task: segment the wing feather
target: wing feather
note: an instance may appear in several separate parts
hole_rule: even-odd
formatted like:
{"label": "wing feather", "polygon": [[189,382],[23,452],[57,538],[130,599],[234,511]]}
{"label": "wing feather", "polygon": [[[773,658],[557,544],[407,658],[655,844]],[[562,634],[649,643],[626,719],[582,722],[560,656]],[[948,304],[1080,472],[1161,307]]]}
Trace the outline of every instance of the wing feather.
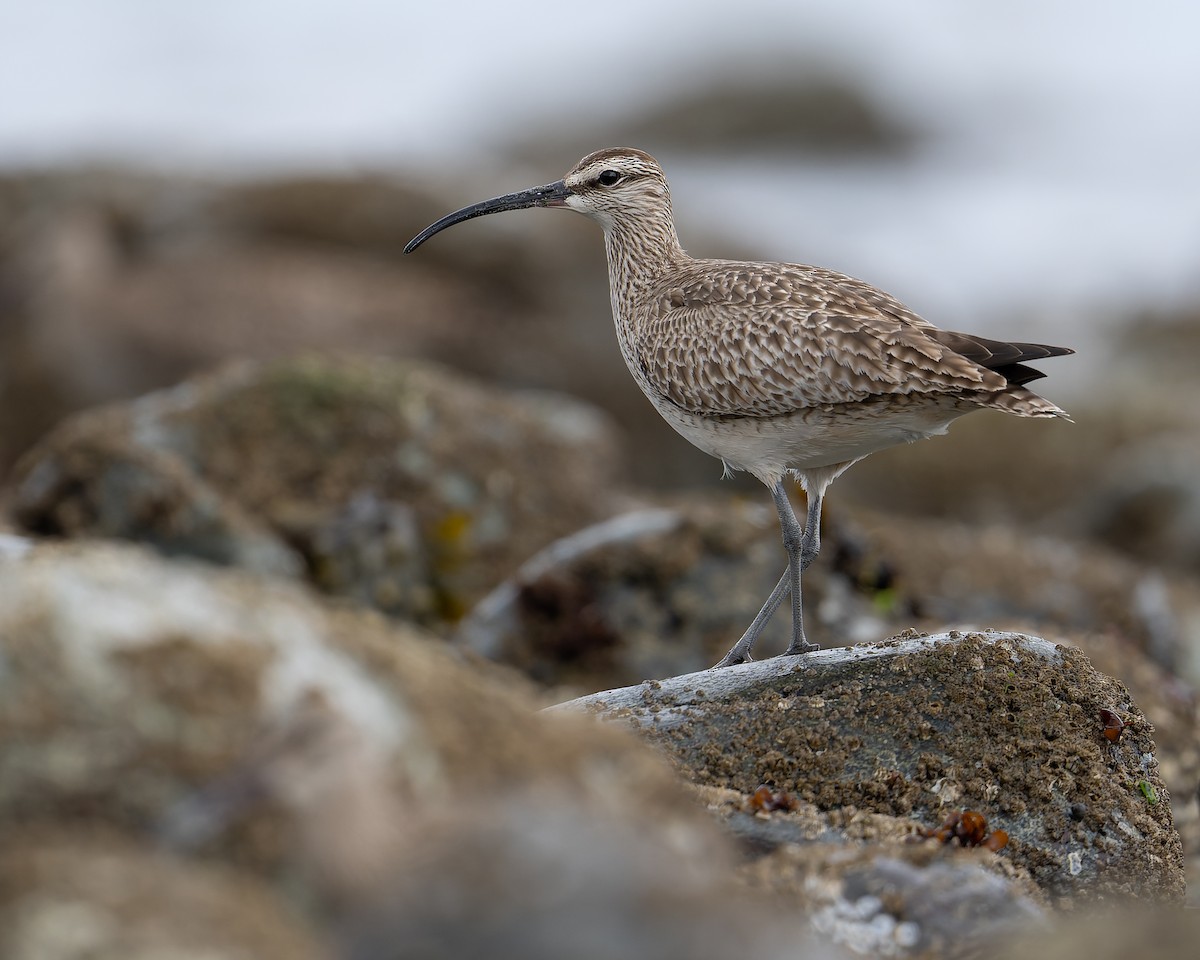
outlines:
{"label": "wing feather", "polygon": [[998,391],[1008,385],[1004,376],[981,361],[985,352],[1010,368],[1035,355],[1001,350],[1000,342],[974,339],[974,356],[959,351],[969,338],[945,335],[893,298],[863,282],[832,271],[800,265],[694,261],[652,292],[645,320],[636,325],[633,348],[650,388],[679,408],[702,415],[724,417],[773,417],[807,408],[867,400],[885,395],[932,394],[946,395]]}

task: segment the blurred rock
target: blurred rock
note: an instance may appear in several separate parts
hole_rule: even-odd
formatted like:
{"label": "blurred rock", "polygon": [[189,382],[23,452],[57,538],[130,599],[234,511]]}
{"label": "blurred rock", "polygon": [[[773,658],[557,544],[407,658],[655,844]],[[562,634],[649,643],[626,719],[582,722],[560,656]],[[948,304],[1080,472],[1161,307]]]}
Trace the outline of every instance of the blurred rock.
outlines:
{"label": "blurred rock", "polygon": [[1200,398],[1192,360],[1200,346],[1200,301],[1194,301],[1171,309],[1144,309],[1130,312],[1116,330],[1108,346],[1112,356],[1111,366],[1116,388],[1123,399],[1149,407],[1156,407],[1167,415],[1168,422],[1186,422],[1195,425],[1200,417]]}
{"label": "blurred rock", "polygon": [[1034,422],[992,412],[974,413],[953,424],[948,435],[879,452],[858,463],[839,479],[832,491],[837,503],[854,503],[901,516],[918,516],[969,523],[1020,524],[1044,533],[1068,532],[1058,520],[1060,513],[1075,505],[1094,480],[1097,467],[1138,427],[1070,409],[1075,421]]}
{"label": "blurred rock", "polygon": [[1155,435],[1128,443],[1113,450],[1106,469],[1100,471],[1076,522],[1083,534],[1116,547],[1141,560],[1167,568],[1200,572],[1200,433],[1193,429]]}
{"label": "blurred rock", "polygon": [[[0,832],[20,830],[32,824],[100,824],[150,838],[170,807],[252,758],[260,772],[275,768],[268,761],[278,750],[253,748],[260,741],[318,740],[322,730],[348,731],[342,739],[356,747],[346,752],[379,783],[397,782],[421,792],[440,782],[443,767],[411,708],[388,694],[361,664],[339,649],[335,637],[346,630],[374,637],[374,643],[419,644],[412,631],[390,630],[366,615],[326,610],[295,586],[202,566],[178,566],[130,545],[44,545],[0,559],[0,637],[4,667],[0,703]],[[243,864],[278,867],[295,847],[294,823],[279,816],[278,794],[261,788],[239,798],[247,815],[205,848]]]}
{"label": "blurred rock", "polygon": [[401,245],[434,218],[469,200],[469,185],[416,187],[392,176],[312,177],[241,183],[101,170],[0,175],[0,407],[0,473],[59,418],[77,409],[158,389],[230,358],[274,359],[310,349],[432,359],[506,384],[569,391],[604,406],[635,434],[638,475],[648,479],[716,477],[720,470],[681,441],[670,449],[685,459],[677,468],[661,454],[669,429],[655,417],[624,369],[612,332],[601,240],[590,224],[563,217],[556,232],[532,229],[524,218],[493,218],[455,235],[454,244],[432,244],[401,261]]}
{"label": "blurred rock", "polygon": [[[753,619],[786,565],[776,513],[769,505],[748,500],[681,496],[662,500],[673,505],[620,515],[553,543],[492,592],[462,622],[454,640],[475,653],[515,666],[541,683],[591,690],[701,669],[717,661]],[[842,642],[883,637],[888,627],[875,608],[874,582],[859,590],[845,579],[842,571],[822,562],[806,572],[805,599],[828,635]],[[784,648],[790,638],[790,621],[785,610],[775,617],[762,636],[761,655]],[[827,522],[826,554],[837,555],[839,524]]]}
{"label": "blurred rock", "polygon": [[1035,423],[991,413],[968,417],[955,424],[946,438],[880,452],[855,465],[837,484],[838,503],[855,502],[882,512],[979,524],[1018,525],[1040,533],[1103,543],[1156,566],[1193,575],[1200,565],[1196,547],[1200,517],[1195,476],[1200,435],[1200,394],[1191,361],[1200,332],[1195,308],[1170,318],[1133,316],[1115,329],[1090,329],[1079,353],[1048,379],[1046,390],[1069,410],[1075,422]]}
{"label": "blurred rock", "polygon": [[984,947],[1050,921],[1032,884],[1005,877],[996,867],[996,857],[989,852],[937,850],[913,845],[847,847],[813,844],[803,846],[791,845],[757,862],[748,873],[751,882],[767,890],[790,893],[802,902],[811,914],[814,929],[860,956],[881,957],[895,956],[948,958],[977,957]]}
{"label": "blurred rock", "polygon": [[1057,960],[1128,960],[1132,957],[1152,957],[1164,960],[1192,960],[1200,939],[1200,914],[1193,910],[1137,909],[1137,905],[1116,903],[1102,910],[1084,912],[1016,938],[995,941],[985,956],[994,960],[1026,960],[1030,957],[1045,957]]}
{"label": "blurred rock", "polygon": [[287,907],[264,883],[243,873],[210,864],[188,862],[148,850],[117,836],[91,830],[72,829],[21,836],[8,834],[0,851],[0,955],[7,960],[52,960],[139,958],[171,958],[175,960],[243,960],[248,957],[310,959],[330,958],[329,945],[317,931]]}
{"label": "blurred rock", "polygon": [[454,620],[502,576],[546,543],[611,511],[619,458],[612,428],[598,411],[558,395],[499,393],[427,364],[310,358],[262,365],[238,364],[127,405],[82,413],[58,429],[26,457],[17,471],[11,513],[25,530],[45,535],[121,537],[148,543],[169,554],[187,555],[267,572],[307,574],[319,587],[428,624]]}
{"label": "blurred rock", "polygon": [[[1148,722],[1120,684],[1096,672],[1079,651],[1016,634],[949,633],[755,663],[590,695],[557,709],[583,709],[632,723],[680,764],[695,781],[749,793],[766,782],[824,810],[856,808],[937,824],[951,808],[977,810],[1012,839],[1002,855],[1027,869],[1035,882],[1057,902],[1093,901],[1109,897],[1178,902],[1184,897],[1183,854],[1171,817],[1171,799],[1160,776]],[[1102,709],[1122,718],[1124,730],[1114,742],[1106,737]]]}
{"label": "blurred rock", "polygon": [[600,817],[550,793],[495,802],[479,816],[449,818],[429,831],[407,854],[411,867],[393,883],[383,883],[370,900],[371,906],[346,924],[347,957],[356,960],[420,957],[434,960],[489,956],[552,960],[568,956],[585,960],[674,960],[681,957],[722,960],[745,953],[780,960],[801,955],[819,960],[846,956],[806,930],[796,909],[779,899],[753,898],[733,886],[734,859],[692,849],[684,858],[650,815],[642,821]]}
{"label": "blurred rock", "polygon": [[923,957],[977,956],[982,946],[1049,921],[1048,899],[1025,871],[1002,852],[962,846],[958,839],[920,838],[921,827],[910,818],[877,813],[851,805],[823,810],[787,792],[763,785],[750,794],[713,786],[696,788],[711,813],[739,840],[748,859],[738,870],[738,877],[752,887],[801,905],[817,931],[859,955]]}
{"label": "blurred rock", "polygon": [[973,525],[859,510],[843,514],[835,563],[855,580],[854,569],[860,569],[869,581],[882,566],[891,572],[891,601],[920,612],[922,625],[986,623],[997,627],[1020,629],[1031,625],[1083,635],[1081,643],[1092,644],[1087,634],[1115,632],[1136,651],[1193,685],[1200,683],[1200,664],[1194,652],[1200,648],[1200,584],[1193,578],[1151,570],[1118,552],[1083,541],[1037,536],[1014,524]]}
{"label": "blurred rock", "polygon": [[[426,210],[414,195],[387,181],[313,180],[292,191],[289,183],[232,186],[191,178],[93,170],[0,177],[0,203],[8,214],[0,228],[0,417],[5,427],[0,468],[56,418],[73,409],[162,387],[198,369],[235,356],[269,357],[301,349],[355,345],[368,352],[433,352],[440,337],[447,354],[462,353],[464,328],[473,318],[490,331],[507,311],[486,306],[506,299],[463,278],[453,290],[422,269],[396,271],[387,260],[399,255],[364,209],[377,202],[375,217],[397,215],[390,229],[410,235],[426,222]],[[325,233],[304,228],[321,217]],[[330,204],[343,205],[341,216],[330,216]],[[298,203],[300,188],[309,200]]]}
{"label": "blurred rock", "polygon": [[[716,662],[751,621],[786,565],[775,512],[768,504],[751,500],[676,496],[659,500],[669,506],[613,519],[551,545],[488,596],[461,624],[458,641],[473,651],[518,667],[541,682],[593,690],[691,671]],[[1074,633],[1116,629],[1163,666],[1199,683],[1189,652],[1200,647],[1200,587],[1193,580],[1150,573],[1118,553],[1067,541],[1032,536],[1016,526],[975,526],[835,507],[826,509],[821,557],[804,575],[810,638],[827,646],[881,639],[899,628],[984,623],[1017,629],[1034,624]],[[788,610],[778,612],[762,638],[759,656],[782,650],[790,633]]]}
{"label": "blurred rock", "polygon": [[[221,956],[255,932],[262,949],[231,955],[306,956],[305,923],[352,956],[475,956],[506,946],[527,957],[723,956],[735,940],[758,955],[783,958],[805,932],[793,914],[763,911],[732,883],[732,850],[660,757],[622,731],[578,717],[537,714],[525,686],[511,674],[470,667],[442,649],[370,612],[327,606],[295,585],[199,565],[172,562],[130,545],[38,546],[21,557],[0,557],[0,855],[0,937],[32,959],[69,936],[67,956],[132,956],[143,941],[154,955]],[[272,904],[281,895],[300,916],[290,929]],[[290,933],[301,947],[272,950]],[[152,932],[146,926],[157,908],[162,923]]]}
{"label": "blurred rock", "polygon": [[736,153],[759,156],[783,151],[793,158],[857,155],[884,156],[908,153],[923,135],[874,103],[868,90],[851,77],[813,64],[797,67],[767,59],[761,69],[748,71],[744,62],[725,70],[720,63],[680,64],[681,75],[694,78],[676,90],[665,84],[652,105],[635,115],[609,118],[605,125],[605,143],[595,142],[594,123],[585,131],[563,130],[563,123],[524,138],[514,150],[528,162],[570,164],[595,149],[626,144],[655,152],[670,150],[690,154]]}

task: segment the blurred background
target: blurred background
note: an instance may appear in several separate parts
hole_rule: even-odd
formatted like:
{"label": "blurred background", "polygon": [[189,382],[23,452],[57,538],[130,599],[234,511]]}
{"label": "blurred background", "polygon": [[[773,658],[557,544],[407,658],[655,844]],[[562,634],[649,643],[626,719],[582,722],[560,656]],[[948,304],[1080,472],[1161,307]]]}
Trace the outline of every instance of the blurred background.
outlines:
{"label": "blurred background", "polygon": [[876,283],[943,328],[1071,345],[1079,355],[1048,364],[1042,391],[1077,415],[1075,427],[982,416],[955,426],[954,438],[878,455],[841,480],[838,493],[888,508],[1029,520],[1054,531],[1096,534],[1145,556],[1197,562],[1200,507],[1194,351],[1200,314],[1199,60],[1193,50],[1200,12],[1186,4],[908,2],[613,2],[575,7],[545,0],[454,4],[216,0],[202,6],[131,0],[7,3],[0,20],[0,472],[68,411],[167,385],[231,356],[277,356],[315,348],[433,358],[501,384],[566,389],[607,409],[630,437],[629,475],[650,488],[715,484],[720,469],[662,426],[625,374],[611,332],[601,240],[591,223],[537,211],[465,224],[403,259],[402,243],[433,218],[469,202],[558,178],[585,151],[625,143],[654,152],[670,174],[683,244],[694,254],[817,262]]}
{"label": "blurred background", "polygon": [[[374,908],[377,869],[408,879],[394,897],[419,931],[444,880],[472,892],[465,915],[503,916],[514,893],[548,896],[575,936],[622,928],[602,894],[593,929],[556,906],[578,864],[618,877],[616,902],[668,911],[695,871],[678,853],[723,863],[671,827],[671,857],[647,845],[647,824],[672,824],[688,803],[581,730],[533,736],[531,703],[698,670],[715,662],[758,610],[785,562],[767,493],[692,448],[663,424],[627,374],[613,336],[602,237],[584,218],[533,210],[458,225],[404,257],[403,246],[421,228],[462,205],[560,178],[579,157],[602,146],[634,145],[664,164],[684,245],[697,256],[816,262],[879,285],[943,329],[1075,347],[1034,388],[1070,411],[1075,423],[1026,420],[980,412],[943,437],[870,456],[840,479],[825,502],[824,549],[803,585],[810,636],[827,647],[961,625],[1024,630],[1083,649],[1100,672],[1120,678],[1131,728],[1119,751],[1102,716],[1090,752],[1161,767],[1195,892],[1200,874],[1200,5],[1083,0],[0,0],[0,829],[20,823],[19,842],[0,842],[0,951],[33,924],[53,946],[19,956],[63,956],[71,929],[125,931],[127,890],[140,889],[98,858],[89,873],[62,824],[101,824],[149,848],[148,823],[195,820],[202,854],[256,871],[319,929],[348,904]],[[27,820],[51,824],[63,888],[119,899],[108,920],[55,896],[44,914],[21,905],[40,881],[16,866]],[[1048,863],[1061,862],[1069,828],[1138,898],[1137,873],[1091,828],[1092,780],[1046,822]],[[954,884],[953,926],[995,940],[992,887]],[[758,921],[729,899],[686,923],[713,951]],[[962,756],[1003,755],[1015,700],[962,734],[980,737]],[[588,838],[606,804],[628,803],[630,830]],[[177,912],[201,939],[232,928],[205,907]],[[240,569],[238,576],[101,541],[144,544]],[[144,869],[153,930],[176,889]],[[566,871],[530,874],[524,853],[562,847]],[[1111,786],[1156,805],[1150,782],[1114,772]],[[430,660],[419,638],[432,633],[468,655]],[[1071,784],[1073,767],[1028,762],[1049,784]],[[756,653],[776,652],[791,633],[778,615]],[[1027,809],[1010,782],[987,814]],[[577,777],[592,804],[541,786]],[[278,578],[305,581],[340,601],[292,592]],[[275,946],[236,956],[328,956]],[[848,744],[843,728],[823,722],[813,732]],[[985,918],[963,924],[959,891]],[[295,691],[296,717],[284,716],[278,690]],[[111,949],[109,956],[151,956],[146,949]]]}

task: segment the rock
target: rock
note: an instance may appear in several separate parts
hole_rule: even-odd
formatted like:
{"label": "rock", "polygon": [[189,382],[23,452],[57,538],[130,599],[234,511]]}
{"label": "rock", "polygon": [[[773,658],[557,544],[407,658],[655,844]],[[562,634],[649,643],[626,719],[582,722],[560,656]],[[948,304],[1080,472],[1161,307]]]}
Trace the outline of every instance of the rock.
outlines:
{"label": "rock", "polygon": [[273,573],[304,573],[322,588],[431,625],[454,620],[502,576],[544,544],[608,512],[617,463],[616,443],[607,421],[589,407],[557,396],[497,393],[430,365],[372,360],[334,360],[313,358],[259,365],[240,363],[130,404],[79,414],[40,444],[19,466],[10,509],[24,530],[48,535],[121,537],[148,543],[169,554],[191,556]]}
{"label": "rock", "polygon": [[797,70],[772,58],[748,73],[743,62],[725,69],[706,55],[704,64],[678,64],[679,74],[705,78],[677,90],[663,90],[656,100],[636,114],[611,118],[606,125],[606,144],[596,143],[594,124],[577,131],[561,123],[523,138],[515,147],[517,155],[530,162],[553,163],[564,169],[592,150],[615,144],[639,145],[655,153],[672,150],[690,155],[731,153],[759,156],[785,152],[789,158],[867,155],[872,157],[904,155],[919,141],[923,132],[899,121],[895,113],[881,110],[868,91],[851,77],[810,63]]}
{"label": "rock", "polygon": [[[1155,728],[1159,773],[1173,797],[1191,798],[1200,782],[1200,702],[1194,690],[1196,629],[1200,621],[1200,590],[1188,579],[1147,571],[1116,552],[1051,538],[1032,538],[1018,529],[907,518],[845,508],[827,511],[825,546],[820,559],[806,574],[805,590],[810,636],[827,645],[880,638],[915,623],[928,630],[946,623],[992,622],[1026,630],[1037,624],[1084,651],[1103,674],[1121,679]],[[674,497],[663,507],[618,516],[552,544],[494,591],[464,620],[454,640],[465,649],[516,667],[539,682],[559,689],[559,697],[674,675],[714,663],[750,621],[784,563],[774,512],[755,502]],[[1190,802],[1175,804],[1173,814],[1188,855],[1189,876],[1200,878],[1200,807]],[[787,610],[776,615],[759,649],[764,656],[784,649],[788,628]]]}
{"label": "rock", "polygon": [[[898,611],[918,610],[923,628],[949,623],[986,623],[1000,627],[1054,629],[1078,635],[1086,653],[1108,631],[1116,630],[1153,661],[1194,684],[1200,681],[1200,664],[1194,652],[1200,639],[1200,581],[1147,567],[1118,552],[1083,541],[1040,536],[1011,525],[981,525],[912,518],[861,509],[843,512],[833,563],[853,580],[869,583],[882,568],[890,572],[886,593],[878,598]],[[894,627],[907,625],[893,614],[888,620]]]}
{"label": "rock", "polygon": [[436,960],[483,956],[599,960],[696,958],[722,960],[745,953],[764,958],[808,957],[827,960],[845,955],[804,929],[796,912],[777,901],[752,898],[731,886],[733,858],[719,855],[680,857],[680,852],[651,816],[641,821],[598,816],[551,794],[504,799],[473,819],[450,819],[432,830],[408,855],[421,867],[379,887],[368,908],[348,923],[348,960],[414,957]]}
{"label": "rock", "polygon": [[742,844],[747,860],[738,870],[739,879],[766,894],[785,897],[810,917],[813,927],[824,937],[865,956],[935,957],[977,956],[982,946],[1048,920],[1047,899],[1022,867],[985,849],[965,849],[956,838],[920,840],[910,819],[849,807],[823,810],[787,792],[761,786],[751,795],[716,787],[696,787],[710,812]]}
{"label": "rock", "polygon": [[8,533],[0,532],[0,558],[18,558],[23,556],[33,548],[33,541],[27,538],[16,536]]}
{"label": "rock", "polygon": [[1017,937],[996,941],[985,956],[993,960],[1025,960],[1030,957],[1051,957],[1055,960],[1128,960],[1132,957],[1152,957],[1164,960],[1192,960],[1200,939],[1200,916],[1193,910],[1139,909],[1137,904],[1114,903],[1101,910],[1085,911]]}
{"label": "rock", "polygon": [[[130,545],[38,545],[22,555],[0,557],[0,637],[3,641],[4,695],[0,700],[0,732],[7,747],[0,758],[0,825],[65,816],[76,810],[138,832],[164,818],[171,806],[234,774],[289,780],[288,769],[312,754],[305,802],[317,802],[314,784],[323,763],[354,769],[364,791],[380,784],[401,786],[410,799],[440,803],[445,790],[468,784],[479,790],[549,781],[571,785],[574,771],[606,762],[605,751],[629,752],[625,738],[595,729],[597,753],[579,749],[589,724],[550,725],[533,713],[520,684],[466,668],[423,636],[363,610],[325,606],[297,585],[201,565],[169,563]],[[654,791],[679,792],[653,759],[633,751],[624,769]],[[238,849],[239,860],[265,864],[284,853],[268,830]],[[188,837],[200,836],[194,803],[168,818]],[[605,789],[623,790],[624,773]],[[320,748],[338,744],[340,749],[325,757]],[[338,841],[353,847],[345,830]]]}
{"label": "rock", "polygon": [[183,861],[163,853],[150,851],[119,837],[83,830],[59,830],[32,835],[6,835],[0,854],[0,955],[9,960],[97,957],[168,957],[180,960],[240,960],[247,957],[285,957],[300,960],[327,960],[329,950],[320,933],[290,910],[266,884],[250,876],[217,865]]}
{"label": "rock", "polygon": [[[289,743],[342,741],[348,767],[359,772],[353,783],[372,796],[392,777],[414,789],[427,789],[442,776],[442,765],[410,708],[391,697],[332,638],[344,630],[372,631],[379,642],[388,634],[364,615],[326,611],[294,585],[201,566],[176,566],[130,546],[82,544],[36,547],[20,555],[0,558],[0,656],[3,662],[0,732],[5,748],[0,761],[0,830],[9,832],[29,824],[94,823],[151,838],[166,828],[167,812],[213,782],[242,769],[275,775]],[[268,871],[286,862],[297,819],[278,816],[278,790],[260,789],[241,799],[242,813],[224,833],[209,830],[198,846]],[[393,632],[391,643],[416,642],[411,633]]]}
{"label": "rock", "polygon": [[[77,954],[144,939],[158,949],[232,951],[257,914],[269,920],[275,896],[300,915],[293,934],[302,941],[306,924],[352,957],[485,955],[503,945],[526,957],[726,956],[735,942],[763,957],[784,957],[807,936],[796,916],[756,906],[732,880],[733,851],[663,761],[625,732],[578,716],[539,714],[524,680],[486,665],[470,665],[429,639],[368,610],[328,605],[295,583],[164,558],[128,544],[46,544],[0,557],[0,911],[0,934],[28,951],[45,948],[51,934],[71,930]],[[256,956],[308,956],[304,949],[267,949],[288,934],[263,928]],[[152,937],[142,923],[157,908],[163,922]]]}
{"label": "rock", "polygon": [[[786,561],[774,511],[760,500],[678,495],[658,498],[658,510],[609,520],[555,543],[517,571],[463,621],[457,640],[469,649],[516,666],[542,682],[595,690],[693,671],[717,661],[744,630],[775,583]],[[1119,552],[1076,541],[1031,535],[1017,526],[967,524],[887,514],[861,508],[827,508],[821,557],[805,574],[805,607],[811,639],[826,646],[881,639],[908,626],[933,631],[952,625],[986,623],[1002,628],[1054,630],[1068,634],[1090,654],[1114,628],[1138,647],[1108,672],[1122,678],[1143,655],[1190,683],[1200,680],[1200,583],[1183,576],[1146,569]],[[782,650],[790,633],[786,607],[775,616],[757,651],[763,656]]]}
{"label": "rock", "polygon": [[803,846],[791,845],[755,863],[749,875],[753,884],[777,893],[785,892],[803,904],[815,930],[835,943],[847,946],[855,955],[875,957],[975,957],[982,948],[1049,919],[1029,881],[1017,882],[996,871],[991,853],[933,850],[916,846],[810,844]]}
{"label": "rock", "polygon": [[1098,474],[1098,482],[1090,488],[1077,514],[1077,525],[1083,534],[1116,547],[1145,562],[1170,569],[1200,570],[1200,453],[1196,428],[1139,438],[1112,451],[1109,466]]}
{"label": "rock", "polygon": [[[551,544],[487,596],[460,626],[455,642],[476,653],[515,666],[543,684],[594,690],[703,668],[719,659],[753,619],[786,565],[776,515],[769,505],[745,500],[675,497],[669,507],[645,509],[618,516]],[[887,633],[869,592],[857,595],[823,564],[806,572],[805,597],[817,620],[833,635],[875,638]],[[791,634],[786,610],[770,623],[760,643],[763,651],[782,650]],[[825,550],[837,553],[837,524],[831,522]]]}
{"label": "rock", "polygon": [[[0,472],[60,417],[76,409],[153,390],[232,358],[273,359],[303,350],[329,349],[430,358],[529,386],[564,387],[571,382],[546,353],[528,349],[530,339],[554,347],[573,326],[561,322],[565,312],[530,279],[528,245],[495,245],[490,256],[448,275],[436,256],[396,263],[403,242],[445,209],[445,202],[390,177],[318,177],[229,184],[183,176],[156,176],[116,171],[70,171],[0,174],[0,399]],[[612,368],[621,364],[614,344]]]}
{"label": "rock", "polygon": [[[852,808],[915,818],[933,827],[953,808],[977,810],[1012,838],[1004,853],[1058,903],[1113,897],[1176,902],[1184,895],[1182,848],[1172,823],[1170,797],[1158,772],[1150,726],[1121,685],[1097,673],[1078,651],[1019,634],[949,634],[817,652],[799,660],[782,658],[591,695],[563,705],[629,721],[674,758],[694,781],[750,793],[765,781],[823,809]],[[1124,722],[1116,742],[1104,736],[1109,714]]]}

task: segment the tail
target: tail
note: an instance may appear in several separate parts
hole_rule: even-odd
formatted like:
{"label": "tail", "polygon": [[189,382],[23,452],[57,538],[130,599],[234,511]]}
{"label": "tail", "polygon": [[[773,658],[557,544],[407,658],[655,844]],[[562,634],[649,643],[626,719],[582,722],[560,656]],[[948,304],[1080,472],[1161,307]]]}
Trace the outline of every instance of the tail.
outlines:
{"label": "tail", "polygon": [[1024,384],[1046,376],[1042,371],[1026,365],[1027,362],[1074,354],[1074,349],[1050,345],[1000,341],[942,330],[925,331],[940,343],[973,362],[1004,377],[1008,386],[1000,391],[978,395],[977,401],[983,406],[1024,417],[1071,419],[1067,413],[1056,405],[1025,388]]}
{"label": "tail", "polygon": [[1061,418],[1070,422],[1071,418],[1068,413],[1056,405],[1019,384],[995,393],[979,395],[978,402],[987,408],[1000,410],[1017,416],[1035,418]]}

